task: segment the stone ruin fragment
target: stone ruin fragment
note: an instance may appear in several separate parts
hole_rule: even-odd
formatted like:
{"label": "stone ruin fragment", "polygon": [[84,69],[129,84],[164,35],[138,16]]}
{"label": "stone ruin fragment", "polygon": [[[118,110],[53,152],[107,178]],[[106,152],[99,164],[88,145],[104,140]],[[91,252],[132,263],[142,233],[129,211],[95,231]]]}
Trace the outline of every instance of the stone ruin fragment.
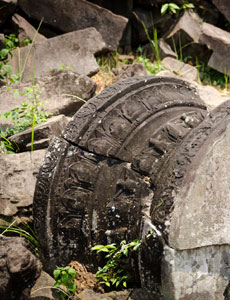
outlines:
{"label": "stone ruin fragment", "polygon": [[[190,84],[178,79],[164,77],[137,77],[123,80],[107,88],[100,94],[83,105],[66,127],[61,138],[54,138],[50,145],[39,173],[34,196],[34,221],[40,244],[40,256],[46,271],[52,272],[56,265],[66,265],[72,260],[76,260],[84,264],[97,266],[98,262],[89,248],[97,244],[119,243],[123,240],[130,241],[139,237],[144,243],[139,250],[135,272],[139,278],[141,287],[155,294],[163,294],[164,299],[187,300],[216,300],[223,299],[230,275],[230,238],[228,233],[230,225],[228,198],[230,194],[229,176],[230,162],[230,101],[225,102],[209,113],[196,91]],[[147,234],[152,231],[152,237],[146,239]]]}

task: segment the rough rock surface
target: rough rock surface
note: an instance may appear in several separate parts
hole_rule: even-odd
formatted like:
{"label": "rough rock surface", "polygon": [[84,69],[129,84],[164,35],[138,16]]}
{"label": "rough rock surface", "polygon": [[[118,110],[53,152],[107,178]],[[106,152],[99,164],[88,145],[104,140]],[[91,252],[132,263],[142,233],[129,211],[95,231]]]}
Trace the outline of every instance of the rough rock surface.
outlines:
{"label": "rough rock surface", "polygon": [[[75,31],[89,27],[94,27],[99,32],[100,32],[107,46],[111,50],[116,51],[128,20],[124,17],[113,14],[112,12],[96,5],[83,0],[69,2],[67,6],[65,1],[59,0],[55,1],[51,0],[37,0],[35,5],[31,6],[30,0],[19,0],[18,3],[20,8],[30,17],[39,21],[44,17],[44,23],[58,29],[63,32],[70,32]],[[65,51],[62,44],[63,53]],[[69,43],[67,47],[71,47]],[[84,39],[82,36],[82,43]]]}
{"label": "rough rock surface", "polygon": [[[54,70],[56,69],[50,71],[43,76],[36,79],[36,84],[38,85],[36,89],[40,96],[37,100],[41,102],[45,102],[44,109],[48,112],[54,115],[64,114],[67,115],[72,115],[85,103],[83,102],[87,100],[93,96],[96,90],[96,86],[95,82],[88,77],[83,75],[78,74],[69,70]],[[15,97],[13,91],[13,90],[18,89],[20,93],[25,93],[26,87],[32,87],[32,81],[27,83],[20,83],[11,85],[10,89],[3,87],[0,93],[0,113],[8,112],[14,108],[21,103],[30,101],[26,96],[21,96]]]}
{"label": "rough rock surface", "polygon": [[3,237],[3,235],[0,239],[0,264],[1,268],[0,279],[0,296],[1,300],[5,300],[14,299],[21,300],[28,299],[30,286],[31,287],[34,281],[40,274],[41,266],[37,259],[31,251],[30,247],[26,241],[22,238],[14,237]]}
{"label": "rough rock surface", "polygon": [[203,23],[202,28],[202,32],[199,38],[199,42],[207,45],[213,52],[208,62],[208,65],[212,68],[216,70],[225,74],[230,74],[230,60],[229,56],[230,46],[230,33],[210,24],[206,23]]}
{"label": "rough rock surface", "polygon": [[164,39],[159,39],[159,50],[160,58],[163,59],[166,57],[178,58],[177,57],[176,53],[172,50],[172,49],[169,44],[168,45]]}
{"label": "rough rock surface", "polygon": [[[202,28],[202,21],[197,14],[188,10],[187,12],[186,9],[183,15],[170,33],[167,35],[166,40],[170,45],[173,50],[177,52],[179,59],[186,57],[191,56],[193,61],[193,64],[196,65],[196,56],[203,62],[207,62],[211,54],[211,52],[205,44],[206,43],[199,43],[199,38],[201,34]],[[176,46],[176,51],[175,49]]]}
{"label": "rough rock surface", "polygon": [[[200,98],[203,100],[209,111],[210,111],[229,99],[229,95],[220,93],[217,89],[212,86],[209,86],[201,85],[196,82],[191,82],[191,83],[196,89],[198,93]],[[181,78],[174,73],[173,73],[168,70],[163,70],[156,74],[156,76],[161,76],[170,77]],[[185,80],[184,77],[183,80]]]}
{"label": "rough rock surface", "polygon": [[[149,230],[149,212],[153,195],[154,181],[166,158],[183,138],[187,134],[202,121],[206,113],[206,108],[198,96],[196,90],[182,80],[171,78],[145,77],[136,77],[123,80],[106,89],[99,95],[93,98],[77,112],[64,131],[62,139],[54,139],[50,146],[39,174],[36,186],[34,201],[34,219],[36,231],[38,233],[41,250],[41,258],[49,273],[56,265],[65,264],[71,259],[75,259],[83,263],[97,263],[93,254],[88,250],[91,246],[104,243],[119,242],[124,239],[129,241],[138,237],[144,239]],[[158,246],[151,257],[148,249],[139,252],[138,264],[141,282],[144,287],[150,285],[150,289],[154,292],[159,281],[159,265],[157,266],[155,259],[159,260],[162,248]],[[52,218],[52,227],[48,220],[48,216]],[[139,273],[134,268],[131,273]]]}
{"label": "rough rock surface", "polygon": [[[50,118],[48,121],[40,125],[34,127],[34,135],[33,150],[37,150],[41,149],[48,148],[50,139],[54,136],[60,136],[62,131],[65,127],[69,121],[70,118],[68,118],[63,115],[58,115],[60,116]],[[17,152],[30,151],[31,151],[31,142],[32,130],[31,128],[24,131],[14,135],[10,136],[9,139],[15,146]]]}
{"label": "rough rock surface", "polygon": [[42,271],[40,275],[31,289],[30,294],[30,300],[53,300],[57,297],[54,298],[53,294],[53,290],[49,287],[53,287],[55,282],[54,278],[52,277],[47,273],[43,271]]}
{"label": "rough rock surface", "polygon": [[[13,68],[13,72],[21,72],[22,68],[25,64],[25,69],[23,75],[23,80],[25,81],[31,78],[35,69],[35,76],[38,77],[42,76],[51,69],[57,69],[61,66],[67,67],[71,67],[71,70],[82,75],[92,75],[98,72],[99,68],[96,62],[94,55],[105,50],[105,44],[100,33],[94,28],[88,28],[60,35],[46,40],[42,42],[35,42],[32,48],[29,45],[20,49],[20,53],[16,50],[13,51],[13,57],[10,61]],[[26,59],[30,47],[31,51],[27,62]],[[21,68],[19,69],[19,57],[20,55]]]}
{"label": "rough rock surface", "polygon": [[15,32],[19,33],[18,34],[17,36],[19,41],[19,46],[21,47],[25,46],[25,40],[28,39],[31,41],[32,41],[36,34],[36,41],[38,42],[46,40],[46,37],[40,34],[41,33],[36,33],[36,29],[27,21],[23,17],[18,14],[14,14],[12,17],[12,21],[14,26],[15,26]]}
{"label": "rough rock surface", "polygon": [[[204,120],[186,136],[173,154],[169,156],[157,179],[151,211],[152,221],[163,234],[170,248],[168,252],[167,265],[168,270],[162,280],[163,286],[168,286],[168,281],[174,282],[174,288],[170,290],[174,299],[189,299],[195,296],[199,299],[221,300],[230,275],[228,266],[229,262],[229,238],[227,234],[230,226],[229,221],[228,196],[230,192],[228,181],[229,153],[230,142],[229,138],[230,124],[230,101],[227,101],[208,114]],[[179,283],[183,272],[185,280],[183,286]]]}
{"label": "rough rock surface", "polygon": [[162,60],[162,64],[164,68],[164,69],[168,70],[178,76],[181,77],[186,80],[193,81],[197,81],[199,77],[199,74],[197,69],[192,66],[191,66],[188,64],[183,63],[183,62],[171,57],[167,57]]}
{"label": "rough rock surface", "polygon": [[19,154],[0,155],[0,163],[1,167],[0,182],[1,182],[0,189],[0,216],[2,219],[7,218],[7,220],[11,220],[13,216],[21,218],[25,221],[29,221],[32,215],[32,210],[33,196],[36,179],[38,172],[45,154],[46,150],[39,150],[31,153],[27,152]]}
{"label": "rough rock surface", "polygon": [[116,77],[118,77],[115,79],[119,80],[124,79],[128,77],[141,76],[146,76],[147,74],[147,72],[143,64],[141,63],[134,63],[131,65],[124,65],[118,69],[113,69],[113,72]]}

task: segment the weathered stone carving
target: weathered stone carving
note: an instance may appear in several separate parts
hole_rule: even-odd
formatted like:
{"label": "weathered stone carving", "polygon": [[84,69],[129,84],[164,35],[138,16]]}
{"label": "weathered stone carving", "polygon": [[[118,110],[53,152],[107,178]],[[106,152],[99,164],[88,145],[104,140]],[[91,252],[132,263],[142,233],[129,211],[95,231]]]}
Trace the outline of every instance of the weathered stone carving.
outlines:
{"label": "weathered stone carving", "polygon": [[[55,138],[52,142],[46,155],[38,177],[34,200],[34,217],[35,225],[39,238],[41,250],[41,258],[47,271],[51,271],[56,265],[67,264],[72,258],[84,263],[92,263],[94,259],[89,249],[95,244],[119,242],[123,239],[130,240],[138,237],[144,239],[150,228],[150,210],[154,196],[153,190],[155,185],[156,177],[164,165],[167,158],[180,143],[185,136],[203,120],[207,112],[205,107],[194,89],[188,84],[180,80],[171,78],[145,77],[137,77],[121,81],[105,90],[99,95],[93,98],[77,112],[72,120],[67,126],[61,139]],[[155,289],[157,272],[151,271],[148,275],[145,271],[154,264],[159,270],[159,259],[162,249],[159,245],[154,253],[148,251],[149,244],[139,255],[139,270],[142,284]]]}

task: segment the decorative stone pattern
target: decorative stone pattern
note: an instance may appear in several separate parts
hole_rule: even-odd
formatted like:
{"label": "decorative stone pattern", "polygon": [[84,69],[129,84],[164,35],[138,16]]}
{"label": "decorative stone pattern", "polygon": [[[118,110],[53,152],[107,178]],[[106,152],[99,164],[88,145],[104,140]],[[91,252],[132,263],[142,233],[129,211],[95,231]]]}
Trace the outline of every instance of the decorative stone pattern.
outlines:
{"label": "decorative stone pattern", "polygon": [[[96,244],[115,242],[119,243],[122,239],[131,240],[139,237],[144,239],[150,228],[148,224],[150,217],[149,212],[153,196],[153,189],[156,174],[160,171],[167,157],[189,132],[201,122],[206,114],[206,109],[196,92],[190,85],[180,80],[171,78],[145,77],[139,77],[121,81],[105,90],[99,95],[92,99],[78,111],[63,133],[63,139],[54,139],[50,146],[38,177],[34,200],[34,219],[41,246],[41,258],[49,273],[57,265],[68,263],[70,259],[76,259],[83,263],[97,263],[89,248]],[[149,262],[149,251],[139,253],[139,269],[141,273],[152,266]],[[145,282],[151,284],[151,273],[150,271]],[[159,253],[156,249],[155,253],[159,262]],[[150,262],[157,263],[151,256]]]}

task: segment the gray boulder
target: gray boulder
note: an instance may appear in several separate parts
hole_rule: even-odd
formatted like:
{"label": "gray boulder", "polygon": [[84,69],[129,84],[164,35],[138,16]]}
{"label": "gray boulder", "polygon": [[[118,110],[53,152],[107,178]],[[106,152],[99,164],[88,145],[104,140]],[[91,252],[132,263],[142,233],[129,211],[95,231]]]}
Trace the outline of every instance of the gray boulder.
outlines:
{"label": "gray boulder", "polygon": [[155,183],[154,207],[159,207],[152,213],[152,221],[161,232],[162,236],[167,236],[164,242],[164,258],[162,262],[162,282],[165,299],[199,299],[220,300],[224,299],[223,294],[230,278],[229,266],[230,258],[229,254],[230,242],[228,232],[230,227],[229,216],[228,197],[230,193],[228,181],[229,159],[230,101],[226,101],[206,115],[205,119],[184,138],[174,155],[169,158],[161,170],[161,174]]}
{"label": "gray boulder", "polygon": [[[87,75],[91,76],[99,71],[99,67],[96,62],[94,55],[105,50],[105,44],[99,32],[94,27],[81,30],[75,31],[54,37],[41,42],[35,42],[31,49],[31,45],[13,51],[13,58],[9,61],[12,65],[14,73],[18,72],[22,72],[24,65],[25,69],[22,77],[24,81],[31,79],[35,70],[35,77],[41,77],[51,69],[57,69],[63,66],[66,68],[71,68],[71,70],[82,75]],[[29,59],[27,56],[30,52]]]}
{"label": "gray boulder", "polygon": [[196,65],[196,57],[203,62],[207,62],[210,56],[212,51],[208,49],[205,43],[199,43],[199,38],[201,34],[202,26],[202,21],[196,13],[192,11],[185,11],[183,15],[182,15],[173,29],[166,37],[166,41],[177,54],[178,58],[182,60],[184,58],[190,56],[192,57],[193,64]]}
{"label": "gray boulder", "polygon": [[0,259],[1,263],[0,282],[0,296],[1,300],[7,300],[12,299],[23,300],[28,299],[29,295],[29,286],[33,284],[33,282],[39,275],[41,270],[41,266],[34,254],[31,251],[30,247],[26,241],[22,238],[16,237],[6,237],[0,236]]}
{"label": "gray boulder", "polygon": [[20,47],[25,46],[25,40],[28,39],[31,41],[32,41],[35,35],[35,33],[36,35],[36,40],[37,42],[46,40],[46,37],[40,34],[41,33],[36,33],[36,30],[28,21],[18,14],[14,14],[12,17],[12,21],[15,31],[15,32],[19,33],[17,35],[19,41],[19,45]]}
{"label": "gray boulder", "polygon": [[184,63],[183,62],[171,57],[167,57],[162,60],[162,64],[164,68],[164,69],[168,70],[178,76],[181,77],[186,80],[193,81],[197,81],[199,77],[199,75],[198,70],[194,67]]}
{"label": "gray boulder", "polygon": [[[93,96],[97,87],[93,80],[86,76],[78,74],[69,70],[56,70],[54,69],[45,74],[41,77],[36,79],[37,88],[36,89],[40,96],[38,99],[39,102],[45,102],[44,110],[54,115],[64,114],[67,115],[73,115],[84,103],[87,100]],[[25,93],[25,89],[28,87],[32,87],[32,81],[27,83],[17,83],[10,86],[9,88],[3,87],[0,92],[0,113],[4,113],[9,111],[24,102],[28,102],[29,100],[26,95],[22,96],[15,96],[13,91],[17,88],[20,93]]]}
{"label": "gray boulder", "polygon": [[[87,1],[81,0],[69,2],[68,5],[63,1],[59,0],[55,2],[51,0],[38,0],[32,6],[30,0],[19,0],[18,3],[20,8],[31,18],[40,21],[44,16],[44,24],[47,24],[65,33],[87,28],[90,27],[94,27],[99,32],[100,32],[108,48],[115,51],[117,48],[128,20],[124,17],[113,14],[112,12]],[[73,47],[68,44],[68,47]],[[83,36],[82,41],[83,43],[84,38]],[[66,51],[62,49],[64,53]]]}
{"label": "gray boulder", "polygon": [[[41,149],[48,148],[50,139],[54,136],[60,136],[62,131],[65,127],[69,121],[70,119],[63,115],[58,115],[60,116],[53,117],[51,118],[46,122],[38,126],[35,126],[34,131],[34,135],[33,150],[37,150]],[[14,135],[10,136],[9,139],[15,146],[15,150],[18,152],[29,151],[31,151],[31,144],[32,128],[30,128],[26,130]]]}
{"label": "gray boulder", "polygon": [[55,282],[54,278],[52,277],[47,273],[43,271],[42,271],[40,275],[31,289],[30,294],[30,300],[48,300],[52,299],[53,300],[57,299],[57,297],[54,297],[53,294],[54,290],[50,287],[53,287]]}
{"label": "gray boulder", "polygon": [[124,65],[122,66],[118,69],[113,69],[113,72],[116,77],[116,80],[120,80],[128,77],[141,76],[146,76],[147,74],[146,67],[145,69],[144,64],[140,63],[133,63],[135,64],[128,65]]}
{"label": "gray boulder", "polygon": [[159,39],[159,54],[161,59],[165,58],[166,57],[170,57],[177,58],[177,57],[176,53],[175,53],[167,42],[163,39]]}
{"label": "gray boulder", "polygon": [[0,182],[1,182],[0,189],[0,217],[3,219],[12,220],[14,216],[18,218],[22,221],[31,221],[32,214],[32,210],[33,196],[35,186],[36,178],[44,156],[46,151],[47,150],[37,150],[39,151],[21,153],[17,154],[4,155],[0,155],[0,163],[1,167]]}
{"label": "gray boulder", "polygon": [[199,42],[203,44],[206,44],[213,52],[208,62],[208,65],[212,68],[222,73],[226,74],[230,74],[230,59],[229,55],[230,47],[230,33],[210,24],[206,23],[203,23],[202,28],[202,32],[199,38]]}

